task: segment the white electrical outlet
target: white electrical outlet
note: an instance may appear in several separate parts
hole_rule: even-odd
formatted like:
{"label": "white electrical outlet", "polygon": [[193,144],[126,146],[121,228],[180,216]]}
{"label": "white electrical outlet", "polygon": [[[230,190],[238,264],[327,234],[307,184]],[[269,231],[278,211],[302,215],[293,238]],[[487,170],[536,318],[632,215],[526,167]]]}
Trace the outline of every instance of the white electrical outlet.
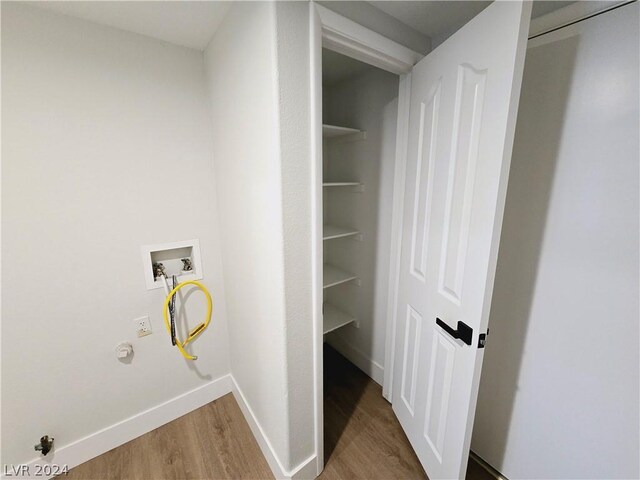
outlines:
{"label": "white electrical outlet", "polygon": [[152,332],[151,324],[148,316],[144,316],[133,320],[135,326],[136,332],[138,337],[143,337],[151,334]]}

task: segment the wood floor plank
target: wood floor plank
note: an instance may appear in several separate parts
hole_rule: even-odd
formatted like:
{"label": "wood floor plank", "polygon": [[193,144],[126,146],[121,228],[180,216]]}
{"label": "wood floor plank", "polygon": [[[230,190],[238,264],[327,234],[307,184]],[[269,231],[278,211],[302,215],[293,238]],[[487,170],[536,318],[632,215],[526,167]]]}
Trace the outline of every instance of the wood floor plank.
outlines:
{"label": "wood floor plank", "polygon": [[[66,478],[73,480],[147,480],[236,479],[254,480],[274,478],[266,461],[235,399],[229,394],[165,425],[72,469]],[[389,404],[382,396],[381,387],[332,349],[325,346],[324,410],[325,420],[325,468],[319,478],[325,480],[357,480],[426,479],[427,477],[410,445]],[[467,474],[468,480],[492,480],[491,474],[471,460]]]}
{"label": "wood floor plank", "polygon": [[272,479],[273,475],[233,396],[229,394],[165,425],[72,469],[65,478],[73,480],[177,480],[202,479]]}
{"label": "wood floor plank", "polygon": [[324,371],[325,458],[326,462],[325,469],[319,477],[324,480],[345,479],[423,479],[427,478],[405,435],[395,417],[390,405],[382,396],[381,387],[373,381],[330,347],[324,346]]}
{"label": "wood floor plank", "polygon": [[[351,479],[381,480],[396,479],[424,479],[428,478],[394,414],[390,404],[382,396],[382,388],[356,367],[330,347],[325,344],[324,353],[324,372],[325,457],[326,463],[325,468],[319,478],[326,480]],[[466,476],[467,480],[494,480],[492,476],[471,458]]]}

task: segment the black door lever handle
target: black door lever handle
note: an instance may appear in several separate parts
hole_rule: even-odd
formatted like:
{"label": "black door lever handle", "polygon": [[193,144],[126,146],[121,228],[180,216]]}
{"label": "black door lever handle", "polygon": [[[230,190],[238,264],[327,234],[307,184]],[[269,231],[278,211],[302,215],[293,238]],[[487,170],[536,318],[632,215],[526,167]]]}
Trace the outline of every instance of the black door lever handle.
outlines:
{"label": "black door lever handle", "polygon": [[465,344],[470,345],[472,344],[473,329],[461,321],[457,321],[457,329],[453,329],[446,323],[439,318],[436,318],[436,324],[455,339],[461,339]]}

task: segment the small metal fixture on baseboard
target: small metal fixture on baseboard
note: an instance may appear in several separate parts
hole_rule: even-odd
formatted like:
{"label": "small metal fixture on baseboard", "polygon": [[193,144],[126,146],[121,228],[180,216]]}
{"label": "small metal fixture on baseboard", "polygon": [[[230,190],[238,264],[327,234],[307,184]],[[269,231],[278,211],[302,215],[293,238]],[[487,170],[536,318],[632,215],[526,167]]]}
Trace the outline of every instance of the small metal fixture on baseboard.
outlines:
{"label": "small metal fixture on baseboard", "polygon": [[54,442],[54,438],[44,434],[41,438],[39,443],[34,446],[34,450],[42,452],[41,453],[45,456],[52,450]]}
{"label": "small metal fixture on baseboard", "polygon": [[497,480],[509,480],[504,476],[485,461],[474,452],[470,450],[470,457],[479,465],[489,474]]}

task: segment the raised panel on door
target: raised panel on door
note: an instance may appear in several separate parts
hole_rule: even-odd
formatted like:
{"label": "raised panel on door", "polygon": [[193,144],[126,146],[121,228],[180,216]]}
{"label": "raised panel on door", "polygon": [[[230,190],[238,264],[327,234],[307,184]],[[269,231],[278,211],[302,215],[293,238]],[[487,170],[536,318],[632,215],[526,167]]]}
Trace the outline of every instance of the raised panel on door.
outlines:
{"label": "raised panel on door", "polygon": [[426,282],[427,244],[426,239],[428,239],[430,219],[429,210],[433,188],[432,182],[435,163],[435,152],[437,141],[440,96],[441,88],[440,82],[438,82],[430,95],[420,104],[419,133],[418,146],[416,160],[415,187],[412,224],[411,256],[410,265],[411,274],[421,281]]}
{"label": "raised panel on door", "polygon": [[469,237],[469,230],[479,144],[479,135],[484,103],[484,88],[487,71],[475,69],[468,64],[458,65],[456,85],[451,154],[447,181],[447,192],[444,222],[438,292],[459,305],[462,296],[461,292]]}
{"label": "raised panel on door", "polygon": [[449,409],[451,387],[453,378],[453,368],[456,350],[454,344],[441,333],[435,332],[432,339],[429,379],[425,412],[424,429],[424,436],[435,457],[441,462],[444,449],[444,440]]}
{"label": "raised panel on door", "polygon": [[414,416],[415,400],[415,394],[417,385],[418,359],[420,352],[420,344],[419,340],[422,326],[422,316],[414,309],[409,305],[407,306],[405,335],[404,342],[404,353],[402,370],[401,393],[401,397],[411,415]]}

